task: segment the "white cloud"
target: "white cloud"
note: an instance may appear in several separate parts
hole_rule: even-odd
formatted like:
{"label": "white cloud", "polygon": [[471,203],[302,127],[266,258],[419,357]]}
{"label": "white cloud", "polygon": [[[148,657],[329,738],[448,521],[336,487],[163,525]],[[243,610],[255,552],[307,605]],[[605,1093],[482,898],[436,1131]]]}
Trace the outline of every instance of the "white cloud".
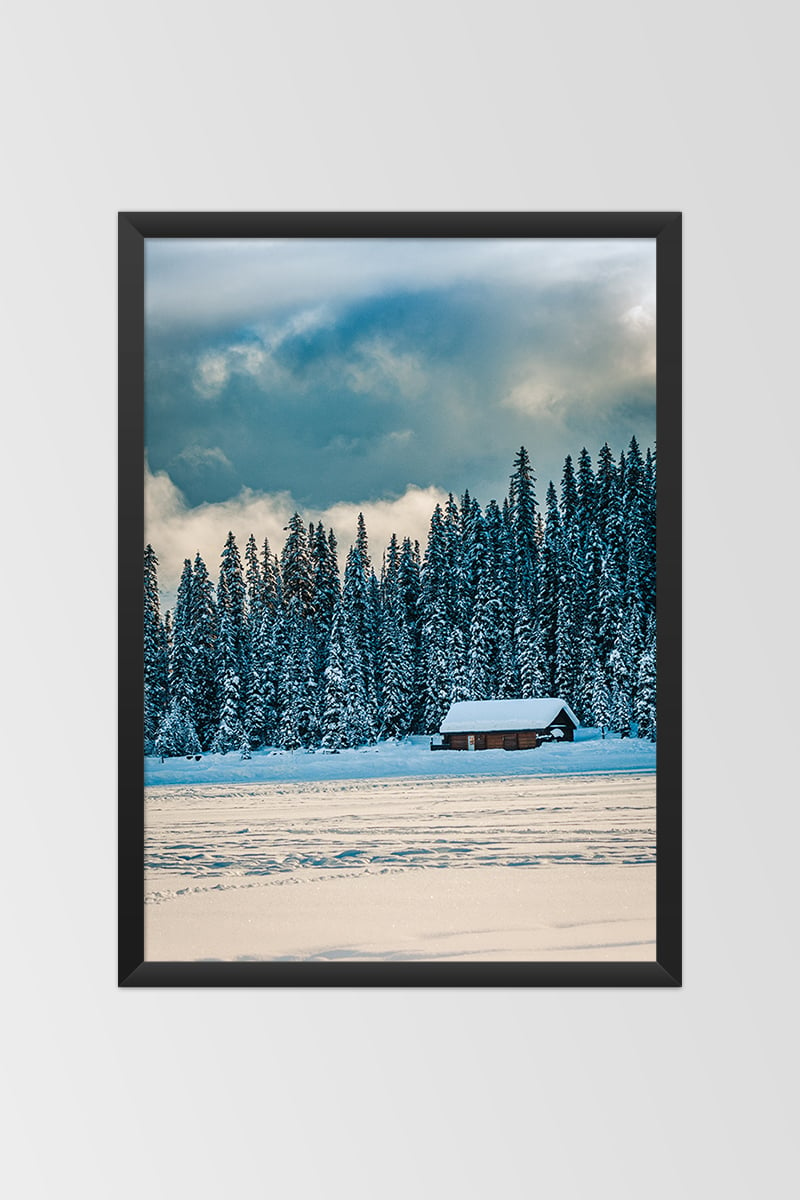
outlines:
{"label": "white cloud", "polygon": [[327,306],[345,304],[390,290],[421,290],[485,281],[526,287],[535,284],[584,282],[617,273],[652,276],[655,264],[655,239],[405,239],[208,239],[146,239],[146,303],[148,322],[155,326],[213,326],[221,322],[254,322],[254,313],[265,319],[298,310],[315,312]]}
{"label": "white cloud", "polygon": [[424,551],[431,515],[436,504],[445,502],[447,494],[434,487],[421,488],[410,484],[401,497],[365,501],[361,504],[338,503],[327,509],[299,509],[289,492],[267,494],[245,489],[227,501],[190,508],[181,492],[164,470],[154,473],[145,466],[145,536],[156,552],[159,562],[159,582],[166,608],[172,606],[184,560],[200,552],[212,578],[216,579],[221,551],[228,532],[233,531],[242,554],[251,531],[261,547],[266,535],[273,553],[280,553],[285,539],[285,528],[293,511],[301,511],[306,521],[322,521],[327,529],[333,527],[339,546],[339,565],[343,572],[346,555],[355,538],[358,513],[364,513],[372,558],[378,568],[392,533],[419,540]]}
{"label": "white cloud", "polygon": [[557,420],[561,418],[567,399],[561,385],[552,380],[531,375],[525,378],[511,389],[501,400],[501,405],[518,411],[526,415],[535,416],[540,419]]}
{"label": "white cloud", "polygon": [[650,307],[640,303],[633,306],[623,313],[621,321],[628,329],[646,336],[651,336],[655,323],[655,311]]}
{"label": "white cloud", "polygon": [[377,337],[359,343],[355,348],[355,357],[345,365],[345,376],[350,387],[356,392],[367,393],[378,391],[388,385],[395,387],[400,394],[407,397],[415,397],[422,393],[426,385],[426,373],[418,356],[410,353],[396,351],[387,339]]}
{"label": "white cloud", "polygon": [[193,377],[194,390],[204,399],[217,400],[233,375],[248,376],[259,379],[263,387],[272,385],[286,374],[274,359],[275,352],[287,338],[297,336],[325,326],[331,319],[328,307],[322,305],[302,310],[294,314],[277,328],[272,329],[260,328],[253,340],[233,343],[204,352],[198,358]]}
{"label": "white cloud", "polygon": [[220,466],[231,469],[232,465],[224,451],[219,447],[204,447],[197,445],[191,445],[184,448],[176,457],[181,463],[191,468],[196,469],[211,466]]}
{"label": "white cloud", "polygon": [[397,449],[409,443],[415,436],[414,431],[410,429],[391,431],[385,435],[384,439],[385,443],[394,449]]}
{"label": "white cloud", "polygon": [[270,356],[266,347],[255,342],[233,344],[223,349],[204,352],[199,358],[193,380],[194,386],[199,395],[205,399],[217,399],[233,374],[256,376],[263,372]]}
{"label": "white cloud", "polygon": [[227,357],[224,352],[207,352],[202,355],[197,365],[193,382],[196,391],[204,398],[210,399],[216,397],[227,383],[229,376]]}

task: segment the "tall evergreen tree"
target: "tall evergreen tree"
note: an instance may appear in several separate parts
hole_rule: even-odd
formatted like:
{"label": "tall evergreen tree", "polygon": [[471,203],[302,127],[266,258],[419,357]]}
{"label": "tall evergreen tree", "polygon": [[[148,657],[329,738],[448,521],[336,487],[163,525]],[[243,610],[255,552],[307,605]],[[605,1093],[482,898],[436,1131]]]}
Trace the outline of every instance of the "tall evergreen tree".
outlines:
{"label": "tall evergreen tree", "polygon": [[505,500],[502,512],[495,501],[491,500],[486,506],[485,513],[486,532],[491,556],[492,602],[497,618],[497,627],[494,642],[495,650],[489,698],[512,698],[518,694],[519,686],[517,663],[514,640],[514,628],[516,607],[513,535],[510,526],[509,505]]}
{"label": "tall evergreen tree", "polygon": [[284,607],[281,621],[280,696],[280,717],[278,727],[278,741],[282,748],[292,750],[302,747],[304,742],[306,719],[304,693],[307,685],[306,670],[306,625],[301,596],[295,593]]}
{"label": "tall evergreen tree", "polygon": [[328,655],[325,669],[321,727],[321,743],[323,748],[332,751],[338,751],[352,744],[347,722],[346,666],[347,661],[346,636],[341,603],[337,603],[333,611]]}
{"label": "tall evergreen tree", "polygon": [[630,724],[632,711],[631,696],[631,683],[627,658],[621,637],[610,654],[609,667],[612,682],[611,699],[611,728],[623,738],[630,736]]}
{"label": "tall evergreen tree", "polygon": [[656,741],[656,685],[657,681],[656,664],[655,633],[654,623],[651,618],[648,624],[646,644],[638,662],[636,696],[634,706],[634,717],[638,725],[637,733],[639,738],[646,738],[652,741]]}
{"label": "tall evergreen tree", "polygon": [[281,595],[282,591],[277,557],[272,555],[268,539],[265,537],[262,548],[260,566],[262,582],[262,597],[264,608],[269,615],[274,617],[281,602]]}
{"label": "tall evergreen tree", "polygon": [[[375,611],[376,598],[365,524],[363,515],[359,514],[356,540],[347,557],[343,590],[343,610],[351,659],[349,666],[351,678],[351,701],[356,695],[363,696],[361,720],[365,734],[364,740],[370,742],[377,738],[379,726],[376,640],[378,615]],[[359,681],[353,692],[355,676]]]}
{"label": "tall evergreen tree", "polygon": [[264,579],[255,538],[252,532],[249,536],[245,551],[247,608],[250,628],[251,633],[260,627],[265,599]]}
{"label": "tall evergreen tree", "polygon": [[528,453],[523,445],[516,456],[510,483],[508,507],[513,544],[517,611],[524,607],[530,610],[534,607],[537,587],[537,573],[538,557],[536,535],[535,477]]}
{"label": "tall evergreen tree", "polygon": [[307,616],[311,613],[313,604],[313,579],[305,524],[299,514],[295,512],[287,525],[288,534],[281,558],[281,573],[283,600],[287,606],[295,599],[299,601],[303,616]]}
{"label": "tall evergreen tree", "polygon": [[192,621],[193,615],[192,587],[193,583],[192,565],[190,559],[185,559],[177,592],[172,631],[169,671],[171,696],[179,701],[185,714],[194,722],[194,647]]}
{"label": "tall evergreen tree", "polygon": [[605,738],[606,730],[610,727],[611,719],[611,699],[604,669],[598,660],[594,669],[592,693],[592,700],[593,718],[596,724],[601,730],[601,737]]}
{"label": "tall evergreen tree", "polygon": [[425,733],[437,732],[450,702],[450,662],[449,641],[451,630],[451,616],[448,571],[448,535],[446,531],[444,514],[438,502],[431,519],[427,547],[422,567],[420,603],[424,654],[423,670],[424,674],[423,685],[424,698],[423,719]]}
{"label": "tall evergreen tree", "polygon": [[[230,657],[230,672],[237,678],[238,704],[237,718],[242,722],[245,711],[250,681],[250,631],[247,613],[247,594],[241,558],[233,533],[229,531],[221,556],[219,581],[217,593],[218,615],[221,630],[224,620],[226,642],[224,653]],[[226,701],[221,691],[219,695],[220,709]],[[218,682],[223,681],[218,663]]]}
{"label": "tall evergreen tree", "polygon": [[657,505],[656,456],[648,448],[646,456],[644,476],[644,512],[645,546],[642,558],[641,579],[644,608],[647,615],[655,612],[656,604],[656,527]]}
{"label": "tall evergreen tree", "polygon": [[416,543],[412,546],[410,539],[406,537],[402,543],[398,566],[398,600],[401,617],[401,627],[407,635],[410,664],[409,669],[412,679],[411,732],[418,733],[423,732],[423,667],[421,651],[420,597],[421,593],[419,548]]}
{"label": "tall evergreen tree", "polygon": [[564,579],[563,563],[565,551],[563,541],[560,510],[554,485],[551,481],[547,489],[544,534],[541,553],[540,589],[538,606],[541,636],[541,645],[545,675],[544,684],[547,694],[557,694],[555,681],[558,638],[559,603]]}
{"label": "tall evergreen tree", "polygon": [[381,632],[383,699],[380,734],[382,738],[402,739],[410,733],[413,725],[414,677],[414,667],[410,634],[403,621],[399,605],[393,604],[384,610]]}
{"label": "tall evergreen tree", "polygon": [[162,758],[177,756],[192,756],[200,753],[201,747],[191,718],[187,712],[184,701],[173,697],[170,702],[160,721],[154,744],[154,753]]}
{"label": "tall evergreen tree", "polygon": [[167,638],[161,614],[157,572],[158,560],[152,546],[148,544],[144,552],[144,619],[143,623],[144,653],[144,754],[153,754],[156,735],[167,705],[168,685]]}
{"label": "tall evergreen tree", "polygon": [[326,643],[329,639],[334,609],[340,597],[340,585],[339,572],[336,554],[336,542],[332,529],[327,536],[320,521],[314,530],[310,544],[310,553],[315,621],[322,642]]}
{"label": "tall evergreen tree", "polygon": [[218,723],[216,644],[217,638],[217,613],[213,582],[209,577],[205,563],[198,552],[195,557],[192,569],[190,628],[193,716],[196,729],[203,750],[209,749]]}

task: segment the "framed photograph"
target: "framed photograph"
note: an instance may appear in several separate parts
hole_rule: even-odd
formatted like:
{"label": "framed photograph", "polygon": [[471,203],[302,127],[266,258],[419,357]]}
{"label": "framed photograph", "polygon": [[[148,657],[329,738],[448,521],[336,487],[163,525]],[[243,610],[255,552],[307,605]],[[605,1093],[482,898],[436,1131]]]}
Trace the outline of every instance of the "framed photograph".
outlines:
{"label": "framed photograph", "polygon": [[677,986],[681,984],[681,217],[680,213],[120,213],[119,228],[119,982],[120,986]]}

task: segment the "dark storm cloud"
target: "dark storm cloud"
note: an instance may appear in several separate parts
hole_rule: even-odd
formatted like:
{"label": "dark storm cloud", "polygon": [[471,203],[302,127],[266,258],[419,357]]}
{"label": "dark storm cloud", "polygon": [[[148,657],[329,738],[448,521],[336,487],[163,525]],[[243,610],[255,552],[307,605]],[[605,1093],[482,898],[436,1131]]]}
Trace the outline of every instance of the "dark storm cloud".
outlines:
{"label": "dark storm cloud", "polygon": [[560,475],[564,457],[586,445],[593,456],[606,439],[617,452],[635,435],[647,446],[655,434],[655,243],[420,242],[418,243],[148,244],[146,438],[151,469],[166,472],[191,505],[227,500],[244,488],[266,493],[289,491],[299,504],[317,507],[401,495],[409,483],[460,491],[467,487],[483,501],[504,491],[515,450],[524,443],[534,456],[542,496],[548,478]]}

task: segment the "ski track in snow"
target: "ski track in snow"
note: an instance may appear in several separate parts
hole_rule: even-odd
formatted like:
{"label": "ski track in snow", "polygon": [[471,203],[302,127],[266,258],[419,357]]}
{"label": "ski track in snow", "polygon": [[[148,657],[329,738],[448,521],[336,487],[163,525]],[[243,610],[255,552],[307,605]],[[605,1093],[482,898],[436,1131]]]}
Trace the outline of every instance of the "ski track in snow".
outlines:
{"label": "ski track in snow", "polygon": [[153,786],[146,788],[145,849],[146,903],[157,903],[195,892],[303,883],[419,869],[496,867],[543,868],[573,864],[585,866],[654,864],[655,860],[655,775],[631,774],[473,778],[407,778]]}

